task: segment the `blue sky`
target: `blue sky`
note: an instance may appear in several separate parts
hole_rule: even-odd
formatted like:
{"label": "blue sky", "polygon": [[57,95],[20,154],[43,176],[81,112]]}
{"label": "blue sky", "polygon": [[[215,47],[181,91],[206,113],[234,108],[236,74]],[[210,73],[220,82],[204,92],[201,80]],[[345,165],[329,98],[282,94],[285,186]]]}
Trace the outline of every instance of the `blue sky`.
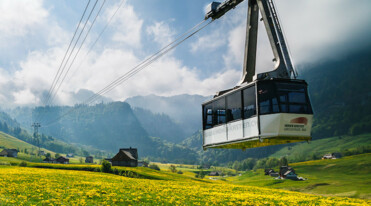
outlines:
{"label": "blue sky", "polygon": [[[56,96],[54,104],[76,104],[82,99],[75,95],[81,89],[97,92],[109,83],[161,48],[177,36],[198,23],[203,19],[205,6],[211,1],[203,0],[176,1],[172,0],[130,0],[121,8],[104,34],[87,58],[83,58],[92,42],[94,42],[121,0],[108,0],[105,5],[64,83]],[[0,4],[0,86],[0,99],[2,107],[42,105],[42,97],[50,87],[84,8],[88,1],[56,0],[24,0],[20,1],[2,0]],[[220,19],[216,21],[169,53],[123,84],[105,95],[114,100],[123,100],[132,96],[153,94],[167,96],[186,93],[191,94],[211,95],[217,91],[235,86],[241,76],[244,42],[247,0]],[[346,54],[370,45],[371,23],[371,2],[367,0],[350,1],[346,0],[276,0],[277,7],[291,51],[293,59],[299,71],[307,64],[313,64],[331,58],[339,59]],[[257,69],[260,72],[272,69],[272,55],[264,30],[259,30],[258,62]],[[97,6],[101,4],[104,0],[99,0]],[[81,67],[77,68],[81,62]]]}

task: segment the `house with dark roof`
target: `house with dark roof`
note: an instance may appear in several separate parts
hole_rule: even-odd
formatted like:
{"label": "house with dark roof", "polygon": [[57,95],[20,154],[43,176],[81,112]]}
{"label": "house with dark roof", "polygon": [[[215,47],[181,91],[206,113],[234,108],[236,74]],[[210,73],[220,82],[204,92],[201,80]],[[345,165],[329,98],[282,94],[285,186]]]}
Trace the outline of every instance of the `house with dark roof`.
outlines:
{"label": "house with dark roof", "polygon": [[87,156],[85,160],[85,163],[93,163],[93,157],[91,156]]}
{"label": "house with dark roof", "polygon": [[1,152],[0,153],[0,157],[17,157],[18,151],[15,149],[5,149]]}
{"label": "house with dark roof", "polygon": [[55,161],[57,162],[55,163],[65,164],[69,164],[69,159],[62,156],[58,157]]}
{"label": "house with dark roof", "polygon": [[280,169],[279,174],[281,178],[286,179],[291,179],[296,180],[298,179],[294,169],[292,167],[286,166],[281,166]]}
{"label": "house with dark roof", "polygon": [[136,148],[131,148],[131,147],[129,148],[124,148],[120,149],[118,153],[111,159],[112,166],[120,166],[133,167],[137,167],[138,165],[138,153]]}

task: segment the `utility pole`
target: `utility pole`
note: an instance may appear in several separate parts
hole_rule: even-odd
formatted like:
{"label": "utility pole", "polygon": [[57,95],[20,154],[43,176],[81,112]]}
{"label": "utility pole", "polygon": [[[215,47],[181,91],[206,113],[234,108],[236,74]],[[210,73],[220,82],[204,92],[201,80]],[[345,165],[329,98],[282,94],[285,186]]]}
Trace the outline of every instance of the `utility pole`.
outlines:
{"label": "utility pole", "polygon": [[33,135],[34,137],[37,141],[38,146],[39,150],[38,155],[40,154],[40,139],[38,135],[38,128],[42,126],[40,125],[42,124],[35,122],[31,125],[34,129],[34,133]]}

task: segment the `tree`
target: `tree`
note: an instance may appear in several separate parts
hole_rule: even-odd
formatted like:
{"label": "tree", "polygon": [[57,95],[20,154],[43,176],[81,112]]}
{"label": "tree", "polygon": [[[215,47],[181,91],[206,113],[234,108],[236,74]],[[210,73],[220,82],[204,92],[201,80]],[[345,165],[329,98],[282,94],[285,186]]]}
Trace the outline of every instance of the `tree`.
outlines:
{"label": "tree", "polygon": [[282,166],[288,166],[288,161],[286,157],[282,157],[281,159],[280,157],[279,164],[280,168]]}
{"label": "tree", "polygon": [[47,158],[51,158],[51,153],[46,153],[45,157]]}
{"label": "tree", "polygon": [[61,155],[58,153],[55,154],[55,159],[59,158]]}
{"label": "tree", "polygon": [[272,168],[280,165],[278,164],[280,163],[278,159],[273,157],[274,158],[269,158],[267,162],[266,163],[266,167],[268,168]]}
{"label": "tree", "polygon": [[170,171],[174,173],[178,172],[177,171],[176,166],[172,165],[170,165],[169,168]]}
{"label": "tree", "polygon": [[106,160],[104,160],[103,159],[101,168],[102,172],[109,173],[113,172],[112,171],[111,167],[111,163]]}
{"label": "tree", "polygon": [[150,164],[149,167],[151,169],[157,170],[160,171],[160,169],[158,165],[154,164]]}

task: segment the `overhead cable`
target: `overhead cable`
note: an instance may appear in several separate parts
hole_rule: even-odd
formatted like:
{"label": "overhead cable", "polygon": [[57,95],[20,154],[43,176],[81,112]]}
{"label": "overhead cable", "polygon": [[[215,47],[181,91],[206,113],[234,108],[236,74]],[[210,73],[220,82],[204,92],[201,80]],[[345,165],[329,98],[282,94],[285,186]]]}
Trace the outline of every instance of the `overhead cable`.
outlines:
{"label": "overhead cable", "polygon": [[127,0],[122,0],[121,2],[113,14],[110,18],[109,20],[106,24],[103,29],[100,33],[97,38],[90,47],[88,51],[85,55],[81,61],[79,65],[75,70],[74,72],[67,81],[68,82],[70,82],[71,78],[76,75],[77,71],[81,68],[82,64],[83,64],[90,53],[98,41],[102,36],[105,31],[121,7],[122,7],[126,4]]}
{"label": "overhead cable", "polygon": [[44,104],[45,106],[46,104],[46,103],[50,97],[52,88],[53,88],[58,75],[59,75],[60,70],[66,57],[69,50],[75,37],[80,26],[82,22],[83,17],[84,17],[88,7],[91,1],[92,0],[89,0],[86,6],[78,24],[75,31],[73,36],[69,44],[68,48],[65,53],[61,63],[57,71],[57,73],[54,78],[51,86],[46,97],[43,102]]}
{"label": "overhead cable", "polygon": [[75,54],[75,55],[67,70],[64,75],[60,83],[54,93],[54,96],[52,96],[51,101],[54,99],[58,92],[67,75],[76,59],[76,58],[80,51],[91,29],[96,21],[96,20],[104,5],[106,1],[107,0],[104,0],[100,8],[95,17],[86,34],[76,53]]}
{"label": "overhead cable", "polygon": [[[133,68],[128,72],[121,76],[99,91],[83,102],[82,104],[89,104],[93,102],[102,95],[110,91],[130,78],[139,72],[170,51],[200,31],[214,21],[210,21],[206,24],[201,27],[200,26],[206,21],[204,20],[186,32],[181,35],[175,40],[167,45],[157,52],[149,57]],[[65,113],[58,117],[43,127],[47,127],[51,125],[60,121],[64,117],[70,113],[77,109],[76,105],[74,108],[72,108]]]}
{"label": "overhead cable", "polygon": [[69,60],[78,42],[81,37],[82,34],[86,27],[87,23],[88,23],[91,16],[98,2],[98,0],[96,0],[96,1],[88,16],[84,25],[81,31],[80,32],[78,37],[72,49],[69,54],[67,59],[64,64],[60,73],[57,78],[56,82],[53,87],[50,93],[50,95],[47,102],[46,101],[46,105],[50,103],[51,103],[51,97],[56,96],[53,94],[57,84],[58,84],[59,81]]}
{"label": "overhead cable", "polygon": [[[190,29],[181,35],[172,42],[167,45],[160,50],[155,53],[130,70],[130,71],[121,76],[117,79],[95,94],[84,102],[82,103],[85,104],[90,104],[96,98],[106,93],[111,90],[115,87],[120,84],[120,83],[124,78],[137,70],[141,70],[146,67],[148,62],[152,63],[152,62],[165,54],[186,40],[205,27],[209,24],[211,23],[211,21],[207,24],[192,33],[191,33],[194,30],[198,27],[203,23],[206,21],[204,20],[203,20],[195,26]],[[190,33],[191,34],[184,38],[183,37]],[[175,44],[175,46],[171,46],[174,45]]]}

